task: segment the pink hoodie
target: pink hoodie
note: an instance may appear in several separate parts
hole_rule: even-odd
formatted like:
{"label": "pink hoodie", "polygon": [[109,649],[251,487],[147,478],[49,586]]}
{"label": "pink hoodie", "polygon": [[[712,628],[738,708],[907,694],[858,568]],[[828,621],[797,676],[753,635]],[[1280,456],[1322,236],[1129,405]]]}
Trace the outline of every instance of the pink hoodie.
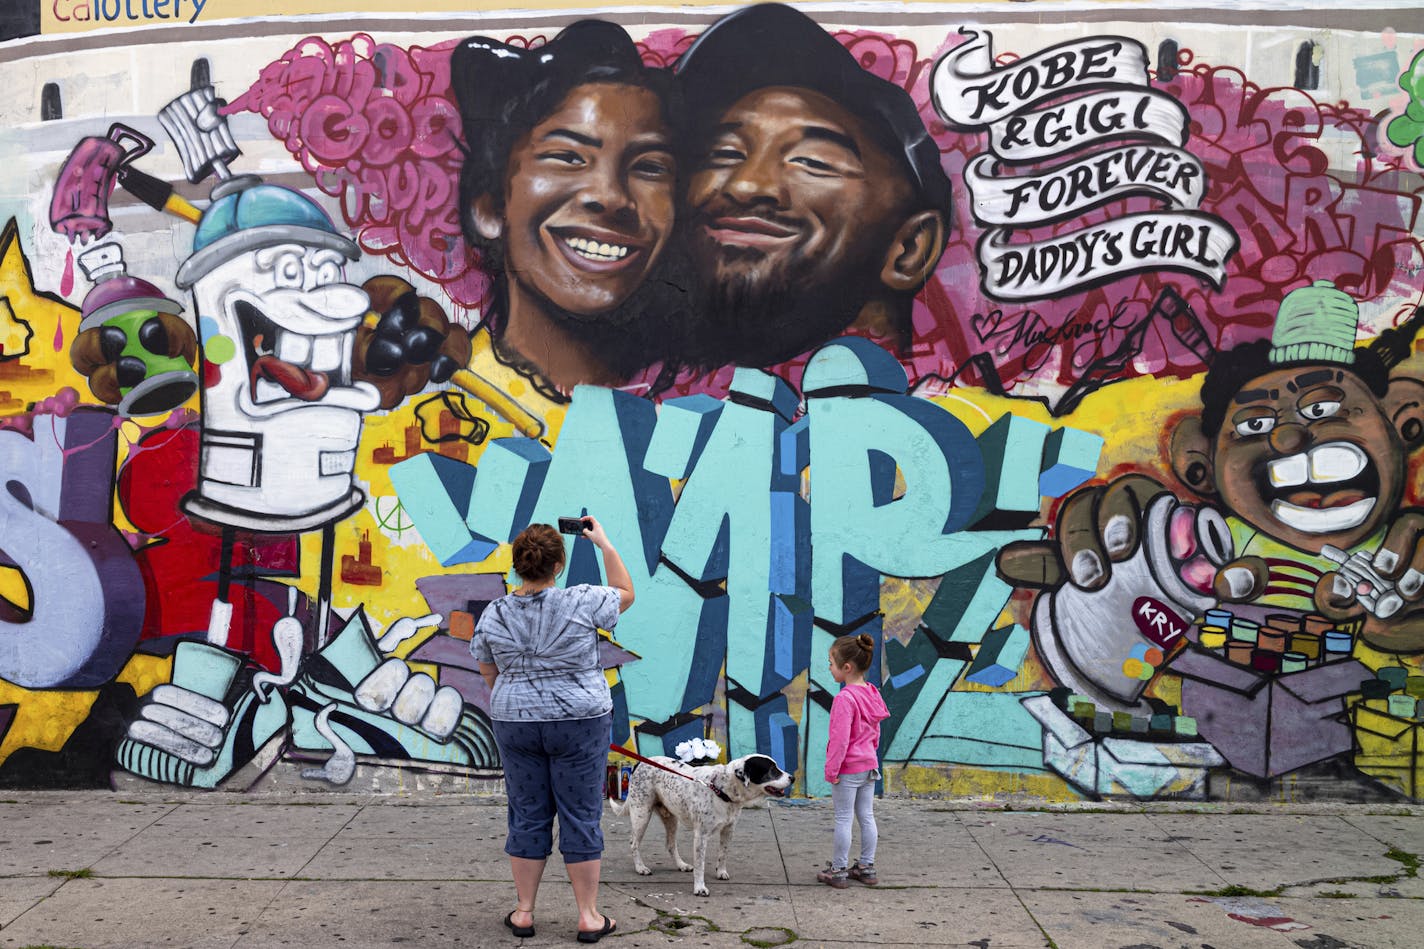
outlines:
{"label": "pink hoodie", "polygon": [[873,685],[866,683],[861,685],[843,685],[832,703],[826,752],[825,775],[828,782],[838,778],[842,774],[852,774],[879,768],[877,752],[880,734],[880,722],[890,716],[879,690]]}

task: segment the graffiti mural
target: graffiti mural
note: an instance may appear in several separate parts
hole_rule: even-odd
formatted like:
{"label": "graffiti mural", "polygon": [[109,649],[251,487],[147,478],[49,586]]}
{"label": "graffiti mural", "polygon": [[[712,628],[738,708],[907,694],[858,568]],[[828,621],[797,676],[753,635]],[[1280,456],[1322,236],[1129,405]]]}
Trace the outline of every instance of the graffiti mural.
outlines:
{"label": "graffiti mural", "polygon": [[[878,643],[870,672],[890,708],[881,743],[885,793],[1082,798],[1424,798],[1424,356],[1424,71],[1424,33],[1327,10],[1259,12],[1249,25],[1143,4],[925,14],[903,5],[808,12],[770,2],[711,17],[694,7],[591,17],[458,13],[425,20],[307,16],[220,20],[196,3],[159,25],[41,12],[38,33],[0,43],[9,159],[0,171],[0,691],[0,786],[480,790],[501,777],[486,687],[468,647],[479,614],[509,587],[509,541],[529,523],[595,513],[626,558],[638,599],[599,651],[615,700],[615,741],[646,755],[709,738],[729,756],[769,753],[818,797],[834,682],[823,658],[835,636],[866,632]],[[565,585],[603,581],[597,549],[569,534]]]}

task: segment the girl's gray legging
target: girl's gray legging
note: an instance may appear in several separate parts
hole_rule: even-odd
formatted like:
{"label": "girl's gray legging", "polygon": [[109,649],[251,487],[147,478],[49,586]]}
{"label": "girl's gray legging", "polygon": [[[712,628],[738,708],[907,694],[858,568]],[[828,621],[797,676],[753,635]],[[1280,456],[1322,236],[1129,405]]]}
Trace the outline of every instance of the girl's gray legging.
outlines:
{"label": "girl's gray legging", "polygon": [[878,833],[873,811],[875,781],[879,776],[878,769],[840,776],[838,783],[832,786],[832,799],[835,812],[832,869],[847,868],[852,838],[852,815],[859,824],[861,835],[861,851],[859,862],[863,865],[874,864]]}

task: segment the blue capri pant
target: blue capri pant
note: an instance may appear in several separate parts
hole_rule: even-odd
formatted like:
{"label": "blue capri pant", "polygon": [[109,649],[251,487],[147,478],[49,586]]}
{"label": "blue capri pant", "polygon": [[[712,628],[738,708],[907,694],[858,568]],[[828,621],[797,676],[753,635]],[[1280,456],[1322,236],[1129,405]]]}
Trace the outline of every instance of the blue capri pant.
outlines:
{"label": "blue capri pant", "polygon": [[547,858],[552,851],[552,829],[556,812],[559,820],[559,848],[566,864],[600,860],[604,847],[601,823],[605,793],[606,762],[612,723],[611,712],[595,718],[538,722],[493,721],[493,729],[505,774],[508,804],[508,832],[505,850],[511,857],[538,860]]}

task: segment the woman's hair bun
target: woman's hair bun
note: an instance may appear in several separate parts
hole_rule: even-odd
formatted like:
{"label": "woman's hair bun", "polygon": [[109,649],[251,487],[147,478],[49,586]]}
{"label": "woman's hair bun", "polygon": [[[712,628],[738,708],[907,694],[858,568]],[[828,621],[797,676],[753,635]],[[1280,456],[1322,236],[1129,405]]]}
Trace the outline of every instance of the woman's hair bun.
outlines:
{"label": "woman's hair bun", "polygon": [[555,577],[564,562],[564,545],[562,536],[553,526],[546,524],[531,524],[514,539],[512,547],[512,559],[515,572],[524,581],[540,582]]}

